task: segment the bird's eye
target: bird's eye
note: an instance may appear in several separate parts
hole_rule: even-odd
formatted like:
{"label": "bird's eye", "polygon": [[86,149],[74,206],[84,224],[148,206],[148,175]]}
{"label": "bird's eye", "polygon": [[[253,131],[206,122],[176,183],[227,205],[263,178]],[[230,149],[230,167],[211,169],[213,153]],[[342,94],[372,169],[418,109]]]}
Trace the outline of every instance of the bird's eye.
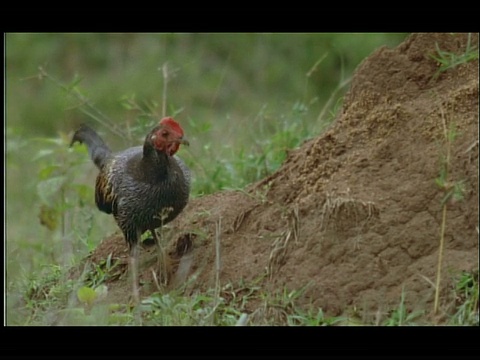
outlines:
{"label": "bird's eye", "polygon": [[165,137],[167,137],[169,135],[168,131],[164,130],[162,132],[162,136]]}

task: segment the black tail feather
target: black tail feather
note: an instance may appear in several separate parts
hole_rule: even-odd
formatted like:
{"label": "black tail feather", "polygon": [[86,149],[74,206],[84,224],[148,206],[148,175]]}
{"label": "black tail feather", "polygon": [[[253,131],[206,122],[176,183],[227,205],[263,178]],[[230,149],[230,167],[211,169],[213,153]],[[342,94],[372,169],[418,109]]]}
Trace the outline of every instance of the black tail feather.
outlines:
{"label": "black tail feather", "polygon": [[76,142],[85,143],[87,146],[89,154],[92,160],[99,169],[100,169],[104,166],[106,161],[111,154],[111,150],[105,143],[101,137],[91,128],[84,124],[74,133],[70,146],[71,146]]}

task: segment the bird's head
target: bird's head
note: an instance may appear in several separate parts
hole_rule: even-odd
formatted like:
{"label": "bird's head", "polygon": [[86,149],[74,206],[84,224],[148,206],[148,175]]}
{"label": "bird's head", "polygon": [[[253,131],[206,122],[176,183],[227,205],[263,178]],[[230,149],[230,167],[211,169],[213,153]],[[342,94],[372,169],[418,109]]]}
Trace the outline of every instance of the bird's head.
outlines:
{"label": "bird's head", "polygon": [[154,128],[150,136],[151,141],[153,146],[157,151],[164,152],[169,156],[173,156],[178,150],[181,144],[189,146],[189,142],[184,138],[184,133],[181,127],[173,118],[169,117],[164,117],[160,122],[158,126]]}

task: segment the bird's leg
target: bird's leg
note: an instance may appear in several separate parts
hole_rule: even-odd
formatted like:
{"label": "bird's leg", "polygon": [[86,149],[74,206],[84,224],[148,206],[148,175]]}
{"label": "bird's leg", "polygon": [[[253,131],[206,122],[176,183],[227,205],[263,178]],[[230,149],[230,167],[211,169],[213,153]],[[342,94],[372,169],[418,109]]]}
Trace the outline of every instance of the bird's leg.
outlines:
{"label": "bird's leg", "polygon": [[140,300],[139,290],[138,275],[138,246],[137,242],[133,242],[130,246],[130,267],[132,279],[132,292],[135,304],[139,304]]}
{"label": "bird's leg", "polygon": [[167,271],[166,266],[165,255],[163,250],[159,239],[154,228],[150,229],[150,230],[155,241],[156,248],[157,254],[157,260],[158,272],[160,280],[160,282],[164,285],[166,285],[167,281]]}

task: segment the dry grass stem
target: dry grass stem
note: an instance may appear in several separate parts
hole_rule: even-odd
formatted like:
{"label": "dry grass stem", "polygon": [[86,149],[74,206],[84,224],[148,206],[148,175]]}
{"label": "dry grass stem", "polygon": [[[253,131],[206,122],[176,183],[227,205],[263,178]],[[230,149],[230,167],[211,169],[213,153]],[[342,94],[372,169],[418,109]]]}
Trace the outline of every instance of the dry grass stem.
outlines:
{"label": "dry grass stem", "polygon": [[272,279],[274,275],[281,267],[284,263],[287,254],[289,242],[292,237],[296,245],[298,244],[299,228],[299,220],[298,207],[295,206],[293,210],[289,212],[287,219],[288,229],[282,232],[280,236],[275,241],[272,245],[273,248],[269,255],[269,259],[266,271],[269,279]]}

